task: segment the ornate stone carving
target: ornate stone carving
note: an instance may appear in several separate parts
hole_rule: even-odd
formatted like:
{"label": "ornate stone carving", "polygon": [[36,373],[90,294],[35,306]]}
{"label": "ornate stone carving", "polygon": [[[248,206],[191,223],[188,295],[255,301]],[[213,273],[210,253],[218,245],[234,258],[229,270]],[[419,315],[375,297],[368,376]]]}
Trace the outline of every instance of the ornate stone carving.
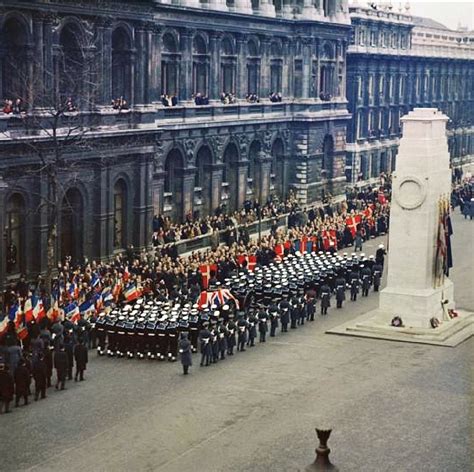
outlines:
{"label": "ornate stone carving", "polygon": [[272,144],[272,140],[273,134],[274,134],[272,130],[265,130],[262,134],[262,139],[264,146],[264,150],[267,152],[271,152]]}
{"label": "ornate stone carving", "polygon": [[187,160],[191,162],[194,158],[195,140],[191,139],[186,139],[184,142],[185,151]]}
{"label": "ornate stone carving", "polygon": [[241,153],[241,155],[246,156],[249,142],[249,139],[247,135],[245,134],[242,134],[238,135],[238,140]]}
{"label": "ornate stone carving", "polygon": [[212,150],[217,161],[221,162],[223,157],[223,148],[225,140],[225,137],[216,135],[218,136],[213,136],[208,139],[208,143]]}

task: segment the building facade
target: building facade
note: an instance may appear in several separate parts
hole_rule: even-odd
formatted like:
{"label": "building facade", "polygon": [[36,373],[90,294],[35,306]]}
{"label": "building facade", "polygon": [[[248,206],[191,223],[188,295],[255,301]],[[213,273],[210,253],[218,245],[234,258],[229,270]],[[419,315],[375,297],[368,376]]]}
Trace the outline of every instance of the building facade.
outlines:
{"label": "building facade", "polygon": [[346,174],[349,182],[366,182],[394,169],[399,140],[401,133],[400,118],[415,107],[431,107],[441,109],[450,119],[448,126],[448,140],[453,166],[460,166],[472,161],[474,153],[474,33],[463,31],[452,31],[435,21],[410,16],[409,10],[399,11],[381,7],[377,9],[357,5],[349,7],[353,29],[347,60],[347,96],[352,119],[348,128]]}
{"label": "building facade", "polygon": [[[433,56],[414,33],[418,28],[409,16],[388,13],[374,19],[365,9],[350,12],[346,0],[213,0],[83,2],[42,0],[17,2],[4,1],[0,7],[0,97],[12,101],[13,109],[0,114],[0,269],[0,286],[24,272],[31,279],[67,256],[74,261],[107,259],[131,246],[142,248],[150,246],[153,215],[166,214],[178,221],[190,214],[206,215],[222,205],[231,210],[240,208],[247,199],[265,202],[271,194],[284,198],[291,188],[303,204],[318,200],[325,194],[341,194],[348,183],[369,178],[393,167],[399,133],[399,116],[414,106],[446,106],[453,113],[453,155],[457,160],[473,153],[471,136],[472,90],[461,92],[451,81],[435,100],[434,90],[442,90],[441,79],[425,84],[426,70],[435,77],[472,74],[472,58]],[[390,54],[361,42],[366,23],[380,29],[381,44],[394,44]],[[281,94],[281,101],[271,101],[270,94]],[[236,98],[224,104],[222,93]],[[378,82],[381,69],[386,71],[382,85]],[[193,96],[206,97],[199,106]],[[403,99],[397,98],[395,90],[403,90]],[[472,42],[461,47],[472,52]]]}

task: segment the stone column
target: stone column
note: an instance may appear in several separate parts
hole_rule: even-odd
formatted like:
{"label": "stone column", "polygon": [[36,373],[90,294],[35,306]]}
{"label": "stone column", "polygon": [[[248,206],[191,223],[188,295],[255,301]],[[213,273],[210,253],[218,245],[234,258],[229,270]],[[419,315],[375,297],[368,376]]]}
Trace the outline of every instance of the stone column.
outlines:
{"label": "stone column", "polygon": [[237,47],[236,82],[236,90],[237,98],[244,99],[247,92],[247,68],[246,45],[246,38],[242,35],[237,36]]}
{"label": "stone column", "polygon": [[264,205],[269,195],[270,187],[270,176],[272,156],[263,151],[259,154],[259,168],[257,174],[257,180],[255,188],[255,197],[257,200],[261,200],[262,205]]}
{"label": "stone column", "polygon": [[219,39],[220,34],[212,32],[210,38],[210,70],[209,93],[209,98],[213,100],[218,100],[220,92],[219,88],[220,84],[219,78],[220,64],[220,59],[219,48],[220,44]]}
{"label": "stone column", "polygon": [[34,81],[33,99],[36,107],[43,105],[44,101],[44,43],[43,39],[44,35],[43,28],[44,15],[34,15],[33,20],[34,53],[34,71],[33,69]]}
{"label": "stone column", "polygon": [[251,0],[234,0],[234,11],[240,13],[252,14],[253,12],[252,7]]}
{"label": "stone column", "polygon": [[291,49],[290,41],[284,38],[283,45],[283,53],[282,76],[282,93],[285,100],[290,96],[291,92],[290,82],[291,64],[291,60],[290,47]]}
{"label": "stone column", "polygon": [[145,98],[146,75],[147,68],[146,45],[146,39],[144,25],[139,25],[136,29],[136,36],[135,41],[137,53],[136,56],[136,69],[134,77],[135,81],[135,92],[134,97],[135,105],[142,105],[146,103]]}
{"label": "stone column", "polygon": [[191,100],[192,88],[192,70],[193,66],[192,49],[192,33],[184,29],[181,33],[181,55],[180,76],[181,74],[180,83],[180,95],[179,97],[180,101],[186,101]]}
{"label": "stone column", "polygon": [[247,175],[248,161],[242,161],[235,164],[236,168],[237,176],[237,209],[241,209],[246,198],[247,184]]}
{"label": "stone column", "polygon": [[0,175],[0,293],[3,292],[5,285],[4,286],[6,275],[6,253],[7,245],[5,235],[5,197],[8,187],[7,183],[3,180],[3,176]]}
{"label": "stone column", "polygon": [[313,0],[304,0],[303,9],[302,14],[305,19],[317,19],[318,17],[318,12],[315,7],[313,3]]}
{"label": "stone column", "polygon": [[337,41],[335,45],[335,50],[336,56],[335,54],[336,61],[335,68],[335,72],[333,80],[334,91],[333,96],[335,97],[339,97],[342,91],[342,83],[341,86],[341,90],[339,90],[339,76],[340,56],[339,51],[341,50],[342,44],[341,46],[341,41]]}
{"label": "stone column", "polygon": [[160,27],[157,26],[152,23],[148,25],[149,43],[149,58],[148,62],[149,90],[149,103],[157,102],[160,100],[161,90],[161,31]]}
{"label": "stone column", "polygon": [[294,17],[293,9],[294,7],[292,0],[282,0],[282,17],[288,19],[293,19]]}
{"label": "stone column", "polygon": [[271,1],[272,0],[260,0],[259,14],[266,16],[273,17],[277,16],[276,15],[275,7]]}
{"label": "stone column", "polygon": [[[98,25],[98,33],[100,53],[100,63],[98,67],[101,94],[100,95],[99,104],[108,106],[112,98],[112,31],[110,19],[102,19]],[[126,97],[129,101],[132,97]]]}
{"label": "stone column", "polygon": [[152,182],[153,216],[155,215],[162,214],[163,210],[164,203],[163,199],[164,187],[165,172],[155,169],[152,175]]}
{"label": "stone column", "polygon": [[108,167],[103,166],[96,172],[96,183],[97,187],[95,211],[93,216],[94,224],[94,257],[100,260],[104,259],[109,255],[113,253],[114,244],[113,237],[114,233],[113,196],[113,191],[111,191],[110,172]]}
{"label": "stone column", "polygon": [[188,169],[183,169],[182,172],[183,191],[182,206],[182,212],[181,217],[183,220],[185,215],[190,212],[193,213],[194,188],[195,180],[195,168]]}
{"label": "stone column", "polygon": [[222,180],[223,170],[224,164],[213,164],[210,169],[211,187],[211,202],[210,214],[220,205],[221,201],[221,196]]}
{"label": "stone column", "polygon": [[311,67],[312,47],[312,38],[306,37],[302,39],[303,56],[302,57],[303,61],[302,94],[302,99],[307,99],[310,94]]}
{"label": "stone column", "polygon": [[136,167],[136,182],[141,182],[137,188],[133,210],[134,216],[133,236],[134,245],[139,248],[147,247],[150,240],[152,219],[151,184],[150,180],[151,176],[151,165],[150,163],[152,156],[147,156],[141,155],[139,163]]}
{"label": "stone column", "polygon": [[208,8],[211,10],[226,11],[228,11],[228,8],[226,4],[226,0],[208,0],[209,2]]}
{"label": "stone column", "polygon": [[260,89],[260,96],[263,98],[267,98],[270,92],[270,66],[269,51],[270,45],[269,38],[265,37],[261,39],[261,55],[260,74],[261,78]]}

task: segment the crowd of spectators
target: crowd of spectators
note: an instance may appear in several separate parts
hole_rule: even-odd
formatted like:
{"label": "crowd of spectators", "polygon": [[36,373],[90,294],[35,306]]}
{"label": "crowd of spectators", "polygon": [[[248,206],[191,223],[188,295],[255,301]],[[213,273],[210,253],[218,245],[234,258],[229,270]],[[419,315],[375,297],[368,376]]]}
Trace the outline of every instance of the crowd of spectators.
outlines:
{"label": "crowd of spectators", "polygon": [[200,106],[205,105],[209,105],[209,97],[206,95],[199,93],[197,93],[192,96],[192,97],[194,101],[195,105]]}
{"label": "crowd of spectators", "polygon": [[246,101],[249,103],[259,103],[260,101],[259,97],[257,94],[253,93],[250,93],[246,95]]}
{"label": "crowd of spectators", "polygon": [[128,110],[129,108],[128,102],[121,96],[121,97],[114,99],[111,101],[111,105],[113,109],[118,110]]}
{"label": "crowd of spectators", "polygon": [[269,98],[271,102],[276,103],[282,102],[282,94],[278,92],[278,93],[273,92],[269,94]]}

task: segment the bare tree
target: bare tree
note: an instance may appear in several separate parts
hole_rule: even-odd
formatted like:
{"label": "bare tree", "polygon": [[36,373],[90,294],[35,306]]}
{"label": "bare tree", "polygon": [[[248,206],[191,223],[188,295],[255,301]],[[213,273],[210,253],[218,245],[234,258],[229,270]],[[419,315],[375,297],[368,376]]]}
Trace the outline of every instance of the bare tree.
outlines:
{"label": "bare tree", "polygon": [[[25,67],[21,64],[11,71],[16,80],[16,96],[6,98],[10,100],[16,120],[22,121],[15,134],[4,130],[4,137],[11,141],[16,142],[31,155],[36,158],[37,164],[29,173],[46,176],[48,190],[47,194],[38,193],[39,205],[34,211],[45,211],[47,216],[47,257],[46,288],[51,291],[54,273],[58,260],[58,223],[60,216],[61,201],[66,195],[60,178],[62,173],[69,172],[76,166],[79,170],[82,163],[69,157],[73,153],[91,151],[91,140],[89,136],[94,127],[91,117],[100,88],[100,82],[97,72],[97,36],[92,33],[81,33],[72,27],[62,33],[61,47],[55,58],[53,70],[43,71],[42,65],[33,58],[32,67]],[[66,200],[65,204],[73,211],[71,203]],[[12,62],[12,69],[17,66]]]}

